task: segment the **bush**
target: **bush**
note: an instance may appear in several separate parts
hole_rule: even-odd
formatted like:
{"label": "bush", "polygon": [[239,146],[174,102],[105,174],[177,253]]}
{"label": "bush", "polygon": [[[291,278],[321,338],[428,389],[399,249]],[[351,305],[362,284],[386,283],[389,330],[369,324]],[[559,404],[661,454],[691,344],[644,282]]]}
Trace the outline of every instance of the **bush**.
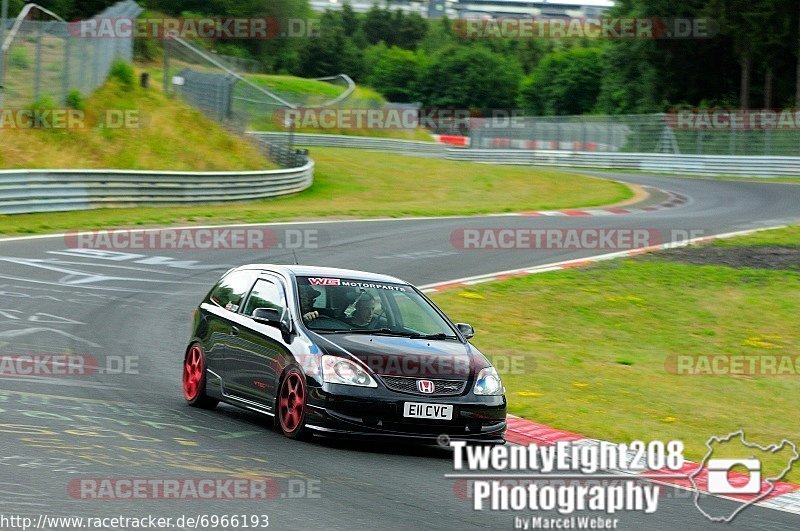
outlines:
{"label": "bush", "polygon": [[12,68],[27,69],[31,67],[31,62],[28,56],[26,49],[22,48],[15,48],[11,50],[9,58],[9,63]]}
{"label": "bush", "polygon": [[580,48],[576,47],[565,51],[554,52],[546,56],[523,82],[520,92],[519,102],[523,109],[537,115],[572,115],[590,113],[595,107],[600,93],[603,76],[603,50],[599,48]]}
{"label": "bush", "polygon": [[383,47],[381,56],[375,63],[367,79],[368,84],[382,94],[390,101],[408,103],[416,101],[417,97],[417,79],[422,66],[418,55],[410,51],[395,47],[387,49]]}
{"label": "bush", "polygon": [[43,96],[31,104],[31,109],[43,110],[47,110],[56,108],[56,104],[50,96]]}
{"label": "bush", "polygon": [[135,73],[133,67],[129,64],[121,60],[116,60],[113,64],[110,70],[109,75],[110,78],[115,78],[120,81],[123,86],[127,89],[132,89],[135,84]]}
{"label": "bush", "polygon": [[460,108],[483,110],[514,108],[522,75],[522,71],[518,64],[502,56],[480,46],[452,46],[442,50],[429,59],[423,73],[419,77],[419,95],[426,107]]}
{"label": "bush", "polygon": [[85,101],[82,95],[79,90],[73,88],[68,94],[66,98],[66,106],[73,109],[80,110],[85,110]]}
{"label": "bush", "polygon": [[159,60],[161,57],[164,49],[158,40],[150,38],[134,38],[134,55],[137,61],[151,62]]}

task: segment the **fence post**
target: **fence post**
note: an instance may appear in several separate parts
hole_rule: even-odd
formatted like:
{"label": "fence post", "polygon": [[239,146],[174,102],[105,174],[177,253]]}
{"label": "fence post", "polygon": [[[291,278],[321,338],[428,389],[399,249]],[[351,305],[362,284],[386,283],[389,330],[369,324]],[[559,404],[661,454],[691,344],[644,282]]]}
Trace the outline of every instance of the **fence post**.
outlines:
{"label": "fence post", "polygon": [[561,150],[561,123],[559,118],[555,117],[553,122],[555,126],[555,136],[556,150]]}
{"label": "fence post", "polygon": [[772,130],[768,128],[765,132],[764,155],[772,155]]}
{"label": "fence post", "polygon": [[67,97],[70,89],[70,61],[71,43],[71,39],[68,34],[65,39],[64,54],[64,62],[62,84],[62,100],[66,106]]}
{"label": "fence post", "polygon": [[164,66],[163,73],[163,90],[164,94],[169,95],[169,81],[168,83],[169,75],[169,50],[170,42],[169,37],[165,37],[163,44],[163,62]]}
{"label": "fence post", "polygon": [[582,124],[581,143],[582,144],[581,149],[583,151],[588,151],[587,140],[587,124],[586,120],[582,120]]}
{"label": "fence post", "polygon": [[42,38],[42,22],[36,22],[37,27],[36,46],[36,61],[34,77],[34,101],[39,103],[41,86],[41,66]]}
{"label": "fence post", "polygon": [[[2,0],[2,8],[0,8],[0,49],[5,39],[5,27],[8,16],[9,0]],[[5,54],[0,51],[0,108],[4,107],[5,83],[4,84],[5,76]]]}
{"label": "fence post", "polygon": [[99,39],[93,39],[92,54],[92,70],[90,86],[89,90],[90,92],[98,86],[99,70],[99,58],[98,47]]}

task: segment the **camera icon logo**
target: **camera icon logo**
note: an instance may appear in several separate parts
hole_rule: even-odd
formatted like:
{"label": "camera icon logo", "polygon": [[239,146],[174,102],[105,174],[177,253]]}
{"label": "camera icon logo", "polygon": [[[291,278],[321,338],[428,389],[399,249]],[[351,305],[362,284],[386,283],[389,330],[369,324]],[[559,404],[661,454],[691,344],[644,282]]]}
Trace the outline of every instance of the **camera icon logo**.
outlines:
{"label": "camera icon logo", "polygon": [[[716,494],[758,494],[761,490],[761,462],[757,459],[709,459],[707,466],[707,488],[709,493]],[[731,470],[737,466],[742,466],[747,469],[749,476],[744,484],[736,478],[732,479],[730,475]]]}

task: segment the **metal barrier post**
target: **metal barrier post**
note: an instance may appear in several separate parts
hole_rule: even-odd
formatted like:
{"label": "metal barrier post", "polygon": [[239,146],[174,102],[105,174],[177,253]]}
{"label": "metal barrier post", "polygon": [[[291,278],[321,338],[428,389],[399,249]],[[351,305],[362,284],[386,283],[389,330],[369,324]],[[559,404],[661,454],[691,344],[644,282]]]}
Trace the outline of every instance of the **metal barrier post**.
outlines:
{"label": "metal barrier post", "polygon": [[169,47],[171,42],[167,36],[163,43],[163,59],[164,63],[163,74],[163,90],[164,94],[169,94],[169,68],[170,70],[169,61]]}
{"label": "metal barrier post", "polygon": [[[5,28],[8,18],[9,0],[2,0],[2,7],[0,10],[0,49],[2,46],[5,39]],[[5,54],[0,50],[0,107],[4,106],[5,78]]]}
{"label": "metal barrier post", "polygon": [[42,23],[38,21],[37,26],[36,49],[36,61],[34,77],[34,101],[38,102],[40,98],[41,82],[41,72],[42,64],[41,60],[42,44]]}
{"label": "metal barrier post", "polygon": [[64,62],[62,84],[63,101],[66,107],[67,98],[70,90],[70,61],[71,39],[68,35],[65,39],[64,54]]}
{"label": "metal barrier post", "polygon": [[81,89],[86,92],[85,77],[85,72],[86,44],[86,39],[81,38],[79,41],[80,44],[79,49],[79,55],[81,59],[79,62],[79,79],[81,83]]}

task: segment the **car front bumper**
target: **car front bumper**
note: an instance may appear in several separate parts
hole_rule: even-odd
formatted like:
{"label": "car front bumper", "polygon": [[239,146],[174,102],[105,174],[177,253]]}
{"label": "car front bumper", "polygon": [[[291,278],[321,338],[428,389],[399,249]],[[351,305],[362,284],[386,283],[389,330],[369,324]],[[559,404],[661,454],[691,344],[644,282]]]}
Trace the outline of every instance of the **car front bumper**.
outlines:
{"label": "car front bumper", "polygon": [[[504,396],[477,396],[470,392],[459,396],[428,396],[395,392],[380,386],[376,388],[367,388],[325,383],[322,387],[310,387],[306,413],[306,426],[317,433],[333,435],[363,437],[383,437],[436,442],[446,445],[449,440],[458,440],[494,443],[502,443],[506,427],[506,401]],[[404,402],[444,404],[453,406],[453,420],[405,418],[403,414]]]}

